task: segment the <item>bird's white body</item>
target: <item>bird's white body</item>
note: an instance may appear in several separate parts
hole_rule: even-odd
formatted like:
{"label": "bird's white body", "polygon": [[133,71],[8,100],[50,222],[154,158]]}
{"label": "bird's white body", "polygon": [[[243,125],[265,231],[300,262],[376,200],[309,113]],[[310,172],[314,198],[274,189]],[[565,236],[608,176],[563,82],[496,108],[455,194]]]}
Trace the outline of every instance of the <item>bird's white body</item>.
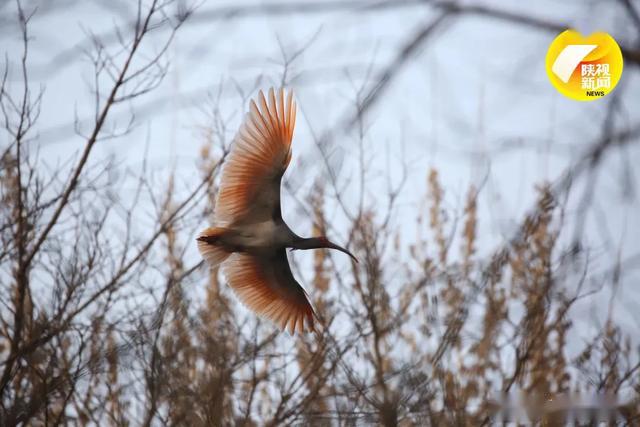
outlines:
{"label": "bird's white body", "polygon": [[272,252],[276,249],[285,247],[293,242],[294,235],[286,224],[269,220],[260,222],[246,223],[241,226],[229,228],[229,232],[224,239],[224,243],[234,247],[244,247],[246,251],[251,253]]}

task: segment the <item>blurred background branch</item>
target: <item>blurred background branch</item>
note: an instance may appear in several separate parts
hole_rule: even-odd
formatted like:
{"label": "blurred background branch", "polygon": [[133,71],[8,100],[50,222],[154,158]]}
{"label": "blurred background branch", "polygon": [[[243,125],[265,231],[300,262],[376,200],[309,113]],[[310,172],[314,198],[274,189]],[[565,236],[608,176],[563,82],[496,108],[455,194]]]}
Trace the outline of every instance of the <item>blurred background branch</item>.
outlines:
{"label": "blurred background branch", "polygon": [[[522,5],[518,3],[409,0],[229,3],[158,0],[99,2],[0,1],[0,37],[6,44],[0,87],[0,425],[488,425],[494,420],[503,393],[525,393],[547,423],[560,422],[570,404],[561,397],[572,392],[613,394],[620,424],[636,425],[640,416],[637,290],[639,260],[636,185],[640,118],[637,113],[640,18],[634,1]],[[357,254],[359,265],[319,250],[290,258],[294,274],[307,290],[322,322],[318,333],[300,336],[281,334],[240,305],[217,269],[209,271],[195,252],[194,237],[213,213],[220,170],[239,122],[254,92],[274,84],[294,87],[299,107],[293,161],[283,187],[283,211],[300,235],[328,234]],[[610,31],[621,45],[626,67],[620,84],[606,100],[577,104],[559,97],[542,72],[547,45],[558,32],[573,27]]]}

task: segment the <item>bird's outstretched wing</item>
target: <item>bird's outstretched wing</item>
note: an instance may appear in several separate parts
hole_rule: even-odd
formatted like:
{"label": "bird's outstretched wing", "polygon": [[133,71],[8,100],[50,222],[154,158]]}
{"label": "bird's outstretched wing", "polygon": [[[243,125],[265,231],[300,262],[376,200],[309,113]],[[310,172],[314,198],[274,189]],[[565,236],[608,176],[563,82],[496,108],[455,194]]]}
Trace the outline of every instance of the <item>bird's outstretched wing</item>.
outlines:
{"label": "bird's outstretched wing", "polygon": [[279,325],[281,329],[287,328],[291,334],[296,330],[301,333],[307,330],[313,330],[314,311],[303,288],[297,282],[293,276],[287,259],[286,250],[282,248],[267,256],[256,256],[244,253],[234,253],[224,264],[224,272],[230,285],[238,297],[249,309]]}
{"label": "bird's outstretched wing", "polygon": [[285,98],[285,91],[281,88],[276,95],[272,87],[268,93],[268,101],[261,90],[256,101],[251,101],[250,108],[233,142],[231,150],[225,162],[215,209],[214,219],[217,226],[225,226],[247,222],[260,222],[280,217],[280,182],[291,157],[291,144],[295,123],[296,107],[291,90]]}

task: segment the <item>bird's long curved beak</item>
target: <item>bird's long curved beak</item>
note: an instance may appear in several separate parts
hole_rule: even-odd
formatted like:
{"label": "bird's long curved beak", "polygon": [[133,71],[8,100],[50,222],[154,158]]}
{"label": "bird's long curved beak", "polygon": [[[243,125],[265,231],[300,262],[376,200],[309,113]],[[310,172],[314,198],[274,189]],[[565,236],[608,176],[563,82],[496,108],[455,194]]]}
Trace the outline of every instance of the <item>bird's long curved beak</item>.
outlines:
{"label": "bird's long curved beak", "polygon": [[334,243],[330,242],[327,243],[327,248],[335,249],[340,251],[348,255],[357,263],[359,263],[358,259],[349,251],[346,249]]}

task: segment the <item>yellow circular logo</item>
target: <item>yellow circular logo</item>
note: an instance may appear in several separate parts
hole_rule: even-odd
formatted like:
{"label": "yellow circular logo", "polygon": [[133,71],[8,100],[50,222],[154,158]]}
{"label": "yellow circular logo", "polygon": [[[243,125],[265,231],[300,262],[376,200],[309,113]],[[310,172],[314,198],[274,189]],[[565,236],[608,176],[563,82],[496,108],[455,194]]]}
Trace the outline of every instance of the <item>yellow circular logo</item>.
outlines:
{"label": "yellow circular logo", "polygon": [[579,32],[572,30],[566,30],[557,36],[549,47],[546,57],[546,71],[553,86],[562,94],[572,99],[582,101],[592,101],[604,97],[614,89],[621,77],[623,66],[623,58],[620,48],[616,42],[609,34],[602,32],[594,33],[584,38]]}

